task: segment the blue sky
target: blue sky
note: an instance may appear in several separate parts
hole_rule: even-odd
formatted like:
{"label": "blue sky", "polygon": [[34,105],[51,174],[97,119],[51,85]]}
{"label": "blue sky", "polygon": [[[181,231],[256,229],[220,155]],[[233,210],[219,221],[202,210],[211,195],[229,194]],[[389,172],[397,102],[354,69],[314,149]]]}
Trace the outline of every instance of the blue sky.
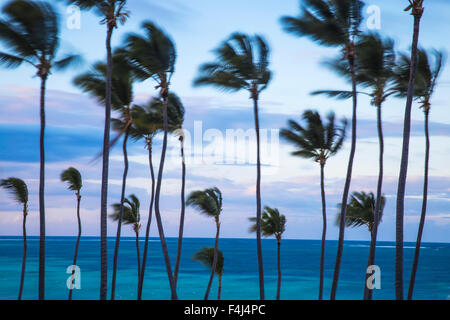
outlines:
{"label": "blue sky", "polygon": [[[298,0],[248,0],[244,1],[176,0],[129,1],[130,19],[114,33],[113,46],[119,46],[127,32],[138,32],[143,20],[152,20],[165,29],[176,43],[178,55],[176,70],[171,86],[183,101],[187,112],[184,127],[194,136],[194,121],[201,121],[204,133],[211,128],[224,135],[227,129],[253,129],[253,115],[248,93],[224,93],[211,88],[193,88],[192,83],[200,64],[214,58],[212,50],[233,31],[263,34],[271,46],[271,68],[274,74],[271,84],[261,95],[261,128],[270,130],[283,127],[290,118],[299,119],[304,109],[318,109],[323,114],[333,109],[339,117],[352,117],[349,103],[309,95],[311,91],[322,89],[348,89],[348,84],[321,65],[323,60],[339,53],[335,48],[322,48],[305,38],[296,38],[282,31],[278,18],[284,15],[298,15]],[[76,231],[74,206],[76,197],[58,180],[60,172],[70,166],[76,166],[83,174],[82,216],[85,235],[99,235],[100,163],[90,161],[101,149],[103,118],[103,108],[71,84],[72,78],[105,56],[104,41],[105,29],[93,13],[82,12],[80,30],[71,30],[66,27],[67,14],[64,6],[58,4],[61,15],[61,53],[74,52],[84,55],[84,63],[72,71],[52,74],[48,83],[47,108],[47,156],[46,189],[47,229],[49,235],[74,235]],[[0,178],[15,176],[22,178],[28,183],[30,191],[30,214],[28,226],[30,234],[38,234],[38,198],[39,82],[31,68],[23,66],[18,69],[0,71],[0,104],[4,115],[0,120]],[[275,157],[279,163],[264,166],[262,186],[263,204],[278,208],[288,219],[286,238],[320,239],[321,215],[318,166],[311,161],[290,157],[291,147],[281,141]],[[424,235],[424,241],[450,241],[450,170],[448,165],[450,125],[448,106],[450,91],[450,68],[445,68],[433,101],[431,120],[432,144],[428,214]],[[249,237],[247,218],[255,213],[254,187],[256,170],[250,158],[250,163],[227,165],[210,161],[205,165],[192,162],[187,167],[187,192],[212,186],[218,186],[224,193],[222,235],[226,237]],[[384,193],[388,199],[380,232],[380,240],[393,240],[395,236],[395,197],[400,156],[404,100],[391,98],[383,107],[386,142]],[[375,191],[378,152],[374,109],[365,97],[361,97],[358,110],[359,126],[352,191]],[[415,241],[421,202],[424,148],[423,115],[415,103],[413,110],[413,122],[405,218],[405,240]],[[181,172],[177,141],[172,137],[169,148],[169,157],[164,176],[162,204],[164,226],[168,236],[177,236],[180,204],[179,192]],[[407,50],[411,41],[412,17],[402,11],[408,1],[370,0],[365,3],[378,5],[381,13],[381,34],[394,38],[398,51]],[[442,35],[442,26],[447,24],[450,3],[445,0],[428,0],[419,37],[422,47],[450,50],[450,40]],[[349,148],[348,141],[343,150],[326,165],[326,182],[329,228],[327,239],[336,239],[338,230],[334,225],[337,204],[340,200]],[[141,198],[144,223],[149,201],[149,176],[146,151],[142,141],[130,143],[130,167],[127,194],[134,193]],[[21,229],[19,209],[4,190],[0,190],[0,235],[20,235]],[[211,221],[188,208],[185,236],[213,237],[215,230]],[[120,148],[116,148],[111,155],[109,204],[119,200],[122,163]],[[135,85],[135,102],[144,102],[156,94],[153,83],[145,82]],[[346,230],[346,239],[370,239],[367,230],[361,228]],[[158,165],[160,140],[155,146],[154,163]],[[218,145],[204,140],[204,147],[213,148]],[[108,231],[111,236],[115,231],[115,224],[111,222]],[[132,228],[125,228],[125,235],[132,235]]]}

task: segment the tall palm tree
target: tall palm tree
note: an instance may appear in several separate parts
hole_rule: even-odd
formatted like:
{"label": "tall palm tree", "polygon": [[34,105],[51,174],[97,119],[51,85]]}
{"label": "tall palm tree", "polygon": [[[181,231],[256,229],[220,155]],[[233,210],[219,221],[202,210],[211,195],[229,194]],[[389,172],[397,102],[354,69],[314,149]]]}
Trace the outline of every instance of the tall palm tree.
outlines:
{"label": "tall palm tree", "polygon": [[40,162],[39,195],[40,235],[39,258],[39,299],[43,300],[45,296],[45,201],[44,197],[45,181],[45,155],[44,144],[46,120],[45,115],[45,97],[47,80],[52,70],[62,70],[76,61],[79,57],[75,55],[67,55],[61,58],[56,58],[59,46],[59,17],[52,5],[46,2],[40,2],[25,0],[11,0],[2,9],[4,18],[0,19],[0,41],[7,47],[9,52],[0,52],[0,63],[8,68],[15,68],[24,63],[29,64],[37,69],[36,75],[40,80]]}
{"label": "tall palm tree", "polygon": [[[370,89],[370,93],[362,92],[357,92],[368,95],[371,99],[371,104],[377,109],[377,128],[379,143],[379,171],[378,176],[375,212],[376,217],[380,209],[381,202],[384,167],[384,141],[382,123],[382,106],[388,97],[394,94],[398,94],[398,89],[395,84],[395,69],[396,65],[395,60],[394,42],[391,38],[384,39],[378,34],[374,33],[370,33],[360,37],[356,45],[356,50],[358,54],[356,57],[357,71],[356,75],[357,83],[362,87]],[[342,64],[342,61],[339,59],[334,61],[328,62],[328,65],[341,76],[351,79],[351,75],[347,66]],[[313,94],[325,94],[329,96],[340,98],[351,98],[352,92],[347,91],[325,90],[313,92]],[[375,264],[375,255],[377,232],[378,225],[374,225],[374,231],[370,234],[375,238],[371,240],[370,255],[371,265]],[[364,297],[364,299],[372,299],[372,291],[366,287]]]}
{"label": "tall palm tree", "polygon": [[[286,221],[286,217],[279,212],[277,208],[271,208],[265,205],[264,210],[262,215],[261,224],[262,235],[265,237],[275,236],[277,243],[277,262],[278,274],[277,289],[276,300],[280,300],[281,282],[281,242],[282,236],[285,230]],[[254,223],[250,228],[250,232],[256,232],[256,217],[252,217],[248,219]]]}
{"label": "tall palm tree", "polygon": [[[158,131],[163,130],[163,104],[161,100],[157,98],[153,98],[149,103],[144,106],[134,106],[134,123],[132,127],[132,137],[137,140],[142,139],[146,139],[146,147],[149,151],[149,161],[152,180],[152,188],[149,214],[149,218],[147,222],[146,239],[142,266],[139,300],[142,298],[142,285],[146,262],[148,246],[148,236],[150,228],[152,211],[154,198],[154,177],[153,166],[151,158],[152,141],[154,136]],[[181,128],[183,123],[185,110],[181,101],[177,95],[173,93],[169,93],[167,106],[168,122],[168,131],[183,137]],[[176,285],[177,272],[179,264],[179,257],[181,253],[180,237],[182,240],[184,221],[184,186],[185,180],[184,151],[183,143],[181,140],[181,152],[183,161],[182,190],[182,210],[180,228],[180,232],[176,266],[175,269],[174,280]]]}
{"label": "tall palm tree", "polygon": [[[131,128],[132,122],[133,84],[134,79],[124,54],[124,50],[118,48],[113,55],[113,62],[116,67],[113,69],[112,78],[112,87],[111,100],[112,110],[119,112],[119,117],[111,120],[113,128],[118,134],[111,140],[109,148],[113,147],[123,135],[123,142],[122,149],[124,157],[124,168],[122,180],[121,199],[121,207],[116,235],[113,265],[113,271],[111,291],[111,299],[114,300],[115,295],[118,255],[122,222],[121,224],[125,196],[126,182],[129,164],[128,165],[127,143]],[[93,66],[92,70],[84,73],[76,77],[73,82],[84,91],[95,97],[101,104],[105,104],[107,99],[105,90],[107,79],[107,65],[102,62],[98,62]]]}
{"label": "tall palm tree", "polygon": [[[77,202],[77,214],[78,230],[78,234],[76,243],[74,256],[73,263],[74,267],[76,265],[77,261],[79,247],[82,231],[80,212],[81,191],[82,185],[82,178],[80,172],[75,168],[71,167],[61,172],[61,181],[68,183],[68,189],[74,191],[76,196]],[[73,278],[69,290],[69,300],[72,300],[73,288]],[[75,273],[75,267],[72,272],[72,277]]]}
{"label": "tall palm tree", "polygon": [[27,246],[26,220],[28,213],[28,189],[26,184],[22,179],[16,178],[10,177],[12,178],[4,179],[0,180],[0,186],[10,191],[14,197],[16,201],[23,206],[23,223],[22,227],[23,235],[23,255],[22,264],[20,285],[18,297],[18,301],[22,299],[23,288],[25,275],[26,266]]}
{"label": "tall palm tree", "polygon": [[241,33],[234,33],[214,51],[217,57],[216,62],[206,63],[200,66],[200,75],[194,80],[194,85],[199,86],[211,85],[221,89],[231,91],[248,90],[253,101],[253,107],[255,124],[257,151],[256,203],[256,220],[257,228],[256,232],[260,295],[260,299],[264,301],[264,279],[261,240],[261,173],[260,150],[259,114],[258,107],[259,95],[263,90],[267,88],[271,78],[271,73],[268,68],[269,64],[269,48],[266,42],[262,36],[256,35],[252,37]]}
{"label": "tall palm tree", "polygon": [[[375,245],[376,237],[372,236],[374,232],[376,232],[378,226],[381,221],[383,212],[385,205],[385,197],[382,195],[380,199],[380,204],[377,204],[378,200],[372,192],[368,193],[362,192],[353,192],[349,201],[346,219],[346,227],[353,227],[366,226],[371,234],[371,247]],[[367,267],[374,264],[370,252],[369,255]],[[364,296],[366,299],[367,283],[367,276],[364,282]],[[339,223],[340,219],[340,214],[338,214],[336,222]],[[379,206],[379,210],[377,213],[377,206]],[[370,290],[371,294],[372,290]]]}
{"label": "tall palm tree", "polygon": [[409,146],[411,126],[411,112],[414,95],[414,88],[418,58],[418,43],[421,19],[424,11],[423,4],[424,0],[408,0],[410,4],[404,11],[410,11],[414,18],[413,36],[411,48],[411,57],[410,72],[407,95],[404,120],[403,137],[402,151],[399,176],[398,184],[396,210],[396,247],[395,270],[395,291],[397,300],[403,300],[404,293],[403,290],[403,250],[404,206],[407,173],[409,152]]}
{"label": "tall palm tree", "polygon": [[[424,113],[425,142],[425,153],[424,176],[423,196],[422,203],[421,216],[419,224],[416,246],[408,292],[408,300],[412,299],[420,252],[421,243],[426,214],[427,205],[428,185],[429,158],[430,152],[429,121],[429,115],[431,108],[431,101],[437,85],[437,81],[445,64],[445,56],[444,52],[435,50],[428,52],[423,49],[419,49],[418,56],[417,76],[415,80],[415,86],[414,97],[419,103],[421,108]],[[398,91],[398,96],[403,97],[407,95],[408,78],[411,61],[407,55],[402,55],[398,64],[396,76],[396,83]]]}
{"label": "tall palm tree", "polygon": [[[184,133],[182,128],[183,126],[185,110],[183,105],[178,96],[173,93],[170,93],[168,99],[167,114],[168,112],[168,130],[172,133],[178,136],[180,143],[180,151],[182,163],[182,174],[181,197],[181,206],[179,232],[176,261],[174,271],[174,283],[176,288],[177,283],[181,258],[185,216],[185,187],[186,169],[184,149]],[[159,109],[161,116],[163,110],[162,105]]]}
{"label": "tall palm tree", "polygon": [[102,17],[101,24],[106,24],[106,39],[105,43],[107,56],[106,63],[105,104],[105,120],[102,159],[102,172],[100,222],[101,246],[100,250],[101,266],[100,289],[100,300],[107,300],[107,204],[108,182],[109,160],[110,135],[111,119],[112,89],[112,81],[113,65],[112,48],[111,43],[113,32],[118,26],[119,23],[123,25],[130,14],[126,9],[127,0],[64,0],[69,4],[73,4],[78,6],[83,9],[89,10],[93,9],[95,13]]}
{"label": "tall palm tree", "polygon": [[202,191],[195,191],[190,193],[186,202],[187,205],[196,208],[200,213],[210,217],[214,218],[216,226],[216,233],[214,249],[214,254],[210,277],[205,295],[204,300],[208,300],[208,298],[217,264],[218,256],[218,245],[220,229],[220,215],[222,212],[222,194],[220,190],[216,187],[212,188],[209,188]]}
{"label": "tall palm tree", "polygon": [[132,129],[130,135],[135,140],[140,140],[142,139],[146,142],[144,147],[148,150],[148,156],[151,179],[151,197],[145,235],[145,241],[140,278],[138,286],[138,300],[142,300],[142,294],[144,277],[146,265],[151,222],[153,210],[155,187],[155,177],[152,158],[153,144],[153,140],[158,131],[161,130],[161,125],[159,117],[155,117],[155,112],[154,110],[155,102],[159,103],[159,99],[153,99],[152,101],[144,106],[134,106],[132,114],[133,122]]}
{"label": "tall palm tree", "polygon": [[120,203],[116,203],[112,205],[114,212],[109,216],[113,221],[117,221],[119,224],[120,218],[122,218],[121,223],[128,225],[132,225],[136,236],[137,265],[138,267],[138,284],[140,280],[141,267],[140,258],[139,235],[139,231],[141,227],[140,220],[140,202],[138,198],[132,193],[129,197],[125,199],[125,206]]}
{"label": "tall palm tree", "polygon": [[337,254],[332,286],[330,297],[333,301],[336,297],[341,262],[343,251],[343,247],[345,227],[345,219],[347,200],[350,188],[354,158],[356,147],[357,123],[357,89],[355,60],[356,54],[355,45],[359,32],[359,28],[363,18],[361,12],[363,6],[363,2],[359,0],[305,0],[305,5],[301,6],[301,15],[297,17],[292,17],[286,16],[281,18],[281,22],[286,32],[299,36],[306,36],[322,45],[341,48],[342,54],[342,58],[348,65],[352,80],[352,100],[353,104],[352,113],[352,134],[351,147],[345,183],[343,193],[343,198],[341,212],[341,219],[339,227],[339,238]]}
{"label": "tall palm tree", "polygon": [[169,87],[171,78],[175,70],[176,54],[175,44],[163,31],[150,21],[145,21],[142,25],[145,35],[143,36],[136,34],[128,34],[125,40],[128,60],[132,67],[135,75],[140,80],[153,79],[157,84],[156,88],[160,89],[159,96],[162,101],[163,107],[163,123],[164,133],[160,164],[158,172],[155,194],[155,215],[156,219],[165,262],[171,290],[172,299],[176,300],[177,296],[176,289],[166,242],[161,218],[160,205],[160,198],[162,178],[167,145],[167,138],[169,129],[167,109],[169,93]]}
{"label": "tall palm tree", "polygon": [[[197,261],[209,268],[212,269],[214,263],[215,249],[214,247],[203,247],[195,252],[192,258],[195,261]],[[224,268],[223,270],[224,262],[224,257],[222,251],[219,249],[217,249],[217,260],[216,264],[215,273],[218,277],[218,296],[217,300],[221,300],[222,279]]]}
{"label": "tall palm tree", "polygon": [[293,120],[289,120],[288,127],[280,131],[280,135],[289,142],[295,145],[296,149],[292,154],[303,158],[312,159],[320,165],[321,196],[322,202],[322,211],[323,223],[320,268],[319,295],[319,300],[323,300],[323,285],[324,271],[325,245],[327,225],[326,206],[324,175],[324,169],[328,158],[336,154],[342,147],[346,134],[347,120],[341,120],[341,126],[336,125],[335,115],[332,111],[327,115],[328,124],[323,123],[320,114],[316,111],[308,110],[303,113],[303,119],[306,123],[306,128]]}

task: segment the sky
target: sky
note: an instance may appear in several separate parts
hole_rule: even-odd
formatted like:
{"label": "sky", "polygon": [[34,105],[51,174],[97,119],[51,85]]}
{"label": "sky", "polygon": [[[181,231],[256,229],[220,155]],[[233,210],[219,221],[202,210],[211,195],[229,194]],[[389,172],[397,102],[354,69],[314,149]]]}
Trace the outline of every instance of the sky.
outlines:
{"label": "sky", "polygon": [[[127,7],[130,12],[130,19],[113,33],[113,47],[118,48],[128,32],[140,32],[142,21],[151,20],[164,29],[176,43],[177,51],[176,71],[171,82],[171,90],[179,95],[186,109],[185,123],[187,164],[186,193],[216,185],[222,190],[224,201],[221,232],[222,237],[250,238],[248,218],[256,214],[255,189],[256,173],[254,144],[231,144],[226,135],[237,129],[251,134],[254,127],[252,105],[248,92],[229,93],[210,88],[197,88],[192,85],[200,64],[214,60],[213,50],[234,31],[263,35],[270,44],[272,80],[260,97],[260,120],[263,131],[262,154],[262,204],[279,209],[287,218],[286,239],[320,239],[322,228],[319,175],[319,166],[312,161],[290,156],[293,148],[278,137],[278,129],[285,127],[288,119],[300,120],[304,109],[316,109],[323,115],[333,110],[339,119],[352,117],[350,101],[337,101],[309,94],[313,91],[323,89],[349,89],[349,84],[324,67],[323,61],[338,54],[338,49],[321,47],[306,38],[298,38],[283,32],[279,19],[285,15],[299,15],[299,0],[232,0],[224,1],[198,0],[184,1],[130,0]],[[60,3],[55,3],[61,15],[61,41],[60,54],[75,53],[83,55],[83,63],[63,73],[53,72],[47,84],[46,179],[46,227],[48,236],[76,235],[75,196],[59,178],[61,172],[71,166],[78,168],[83,176],[81,211],[84,236],[99,236],[101,161],[92,161],[102,147],[104,110],[97,102],[72,85],[72,78],[89,69],[94,62],[105,60],[105,27],[98,22],[102,19],[90,12],[81,12],[79,29],[68,28],[67,20],[72,21],[73,13]],[[39,133],[39,81],[31,67],[24,65],[14,70],[0,69],[0,104],[3,115],[0,119],[0,178],[17,177],[24,179],[30,191],[28,226],[29,235],[38,235]],[[430,121],[431,149],[429,195],[427,217],[423,241],[450,242],[450,157],[448,104],[450,93],[450,68],[444,68],[433,101]],[[379,229],[379,240],[395,240],[395,201],[400,161],[405,100],[390,98],[383,106],[385,138],[385,171],[383,191],[387,200],[382,223]],[[378,147],[376,125],[376,111],[367,98],[360,95],[358,109],[358,137],[351,191],[375,191],[378,171]],[[413,106],[411,140],[405,206],[405,241],[415,241],[422,202],[424,148],[423,113],[415,102]],[[161,203],[163,223],[167,236],[178,236],[180,210],[181,164],[178,139],[170,136],[167,161],[165,165]],[[403,11],[408,1],[368,0],[366,7],[379,8],[380,26],[378,33],[394,39],[398,52],[407,52],[411,41],[412,17]],[[335,223],[338,204],[341,200],[350,144],[349,136],[343,149],[326,163],[325,176],[328,216],[327,240],[337,239],[338,229]],[[147,151],[142,140],[129,143],[130,168],[126,194],[136,194],[141,200],[142,223],[146,224],[150,197],[150,179]],[[420,45],[425,48],[443,49],[450,53],[450,39],[442,36],[442,26],[447,24],[450,4],[447,0],[427,0],[421,28]],[[6,191],[0,189],[0,235],[21,235],[21,209]],[[185,237],[213,237],[215,232],[214,222],[190,208],[186,208]],[[123,160],[120,146],[111,152],[108,204],[119,202]],[[157,93],[151,80],[134,85],[135,103],[144,103]],[[370,240],[366,227],[346,229],[345,237],[350,240]],[[159,135],[155,142],[153,160],[157,170],[159,163],[161,140]],[[108,221],[108,235],[115,235],[116,222]],[[123,235],[133,235],[132,228],[124,227]],[[363,21],[363,30],[367,31],[370,21]],[[156,227],[152,226],[151,236],[157,236]],[[365,10],[366,18],[374,14]]]}

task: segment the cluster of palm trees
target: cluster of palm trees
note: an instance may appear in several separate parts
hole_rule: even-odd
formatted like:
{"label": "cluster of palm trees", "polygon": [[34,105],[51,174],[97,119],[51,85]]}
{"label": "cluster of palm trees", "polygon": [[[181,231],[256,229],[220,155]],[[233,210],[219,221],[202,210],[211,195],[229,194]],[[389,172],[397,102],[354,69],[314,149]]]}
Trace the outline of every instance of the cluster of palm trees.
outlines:
{"label": "cluster of palm trees", "polygon": [[[77,76],[72,83],[97,100],[105,109],[105,123],[102,156],[102,175],[100,207],[100,299],[107,299],[107,205],[109,152],[121,138],[124,163],[120,202],[113,204],[113,213],[109,215],[117,224],[112,273],[111,300],[115,299],[118,260],[122,224],[132,225],[135,233],[138,262],[137,298],[141,301],[148,253],[149,232],[154,211],[172,298],[177,299],[177,285],[181,261],[186,204],[215,219],[216,231],[214,247],[201,248],[192,258],[211,268],[211,272],[205,295],[208,299],[214,275],[218,275],[220,300],[224,258],[219,248],[220,218],[222,211],[222,193],[216,187],[190,193],[185,201],[185,167],[183,125],[185,109],[179,97],[170,90],[177,57],[175,43],[163,30],[150,21],[143,21],[140,33],[129,33],[120,47],[112,51],[111,42],[114,30],[127,21],[126,0],[67,0],[83,9],[93,10],[102,18],[101,23],[106,25],[106,62],[96,62],[90,70]],[[404,53],[398,54],[393,40],[373,32],[361,33],[363,0],[303,0],[299,15],[282,17],[280,21],[285,31],[296,36],[305,36],[322,45],[340,49],[339,55],[326,63],[328,67],[349,82],[351,90],[334,89],[315,91],[314,95],[322,94],[339,99],[352,99],[352,109],[350,154],[337,223],[339,227],[339,240],[330,298],[336,299],[343,248],[345,227],[367,225],[371,238],[368,266],[374,265],[377,234],[385,203],[382,189],[384,144],[382,124],[382,105],[389,97],[406,98],[403,144],[397,196],[396,263],[396,299],[403,299],[403,217],[412,103],[418,100],[425,115],[426,154],[422,211],[408,296],[412,298],[426,213],[430,140],[428,130],[431,99],[444,63],[444,52],[420,50],[418,43],[421,16],[423,12],[423,0],[410,0],[408,9],[414,17],[413,41],[410,56]],[[256,233],[260,300],[265,298],[263,260],[261,241],[262,236],[274,236],[277,242],[278,280],[276,298],[280,299],[281,277],[280,247],[287,219],[276,208],[262,207],[259,120],[259,98],[271,81],[270,50],[264,37],[235,32],[214,50],[216,60],[201,64],[194,86],[211,86],[232,92],[247,90],[253,103],[257,150],[256,165],[256,216],[251,218],[251,231]],[[13,69],[24,63],[34,66],[41,81],[40,108],[41,129],[40,146],[39,213],[40,219],[39,280],[39,299],[45,299],[45,206],[44,199],[45,177],[45,102],[46,82],[52,71],[67,68],[81,58],[75,55],[59,56],[59,17],[53,6],[46,2],[26,0],[11,0],[1,8],[4,18],[0,19],[0,41],[8,46],[8,52],[0,52],[0,64]],[[328,114],[325,123],[317,111],[308,110],[303,113],[300,123],[292,119],[281,131],[281,137],[294,146],[292,155],[313,160],[319,164],[323,223],[320,265],[319,298],[323,300],[325,247],[327,220],[325,188],[325,167],[327,160],[341,150],[347,134],[348,120],[338,121],[333,111]],[[350,192],[357,137],[358,94],[368,95],[376,111],[379,145],[379,169],[376,193]],[[169,256],[162,220],[160,203],[162,180],[169,133],[176,135],[180,142],[182,177],[180,222],[176,261],[173,269]],[[127,143],[129,139],[142,140],[147,150],[151,180],[150,201],[142,260],[139,247],[140,217],[140,201],[134,194],[125,198],[128,169]],[[22,296],[26,256],[26,222],[28,203],[28,192],[25,182],[17,178],[1,180],[0,186],[13,191],[17,201],[23,206],[24,253],[19,300]],[[78,169],[69,168],[60,175],[77,197],[78,234],[73,264],[76,265],[81,232],[80,208],[82,180]],[[135,104],[133,90],[135,83],[146,81],[156,90],[156,96],[143,105]],[[156,175],[152,159],[154,136],[163,133],[159,167]],[[364,284],[364,299],[372,299],[372,291]],[[69,290],[69,300],[73,293],[72,286]],[[116,134],[110,138],[111,127]],[[117,117],[112,119],[112,110]]]}

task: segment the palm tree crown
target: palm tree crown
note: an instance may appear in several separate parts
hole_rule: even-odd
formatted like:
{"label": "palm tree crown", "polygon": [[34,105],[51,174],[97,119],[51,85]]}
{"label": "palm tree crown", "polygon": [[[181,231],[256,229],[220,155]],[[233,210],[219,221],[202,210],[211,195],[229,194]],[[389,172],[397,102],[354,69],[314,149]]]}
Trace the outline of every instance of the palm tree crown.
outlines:
{"label": "palm tree crown", "polygon": [[79,192],[81,190],[82,186],[82,178],[80,172],[76,169],[72,167],[70,167],[61,173],[61,181],[66,182],[68,182],[69,186],[69,190],[75,191]]}
{"label": "palm tree crown", "polygon": [[[347,227],[358,227],[363,225],[367,226],[370,232],[372,232],[375,222],[375,195],[371,192],[367,193],[363,192],[353,192],[351,196],[350,201],[347,208],[346,221]],[[379,211],[379,222],[381,222],[383,211],[385,204],[385,198],[386,197],[382,196],[381,201],[381,207]],[[341,220],[340,219],[340,214],[338,214],[337,221]]]}
{"label": "palm tree crown", "polygon": [[209,188],[202,191],[195,191],[189,194],[186,204],[195,208],[201,213],[210,217],[214,217],[218,218],[222,211],[222,195],[220,190],[216,187],[213,188]]}
{"label": "palm tree crown", "polygon": [[0,52],[0,63],[9,68],[15,68],[19,66],[24,62],[34,66],[37,70],[37,76],[46,79],[50,73],[52,68],[58,70],[62,70],[81,58],[76,55],[68,55],[56,60],[56,55],[59,45],[59,18],[53,7],[49,3],[38,1],[16,0],[12,0],[5,5],[2,10],[5,18],[0,20],[0,40],[9,48],[10,52]]}
{"label": "palm tree crown", "polygon": [[[274,236],[278,239],[280,239],[285,230],[286,221],[286,217],[280,213],[277,208],[271,208],[265,205],[264,210],[262,215],[261,224],[262,235],[266,237]],[[250,232],[256,232],[256,223],[254,223],[250,228]],[[256,222],[256,218],[257,217],[252,217],[248,219],[253,222]]]}
{"label": "palm tree crown", "polygon": [[[424,49],[419,49],[418,56],[417,75],[415,79],[415,87],[414,94],[416,99],[420,104],[421,108],[425,111],[430,108],[431,103],[430,101],[436,87],[438,78],[445,64],[446,55],[443,51],[433,50],[428,52]],[[410,64],[410,57],[405,54],[401,54],[395,70],[395,85],[398,97],[406,97],[408,88]]]}
{"label": "palm tree crown", "polygon": [[253,96],[257,97],[258,93],[266,88],[271,78],[271,73],[268,68],[269,60],[269,48],[266,42],[262,36],[258,35],[251,37],[245,34],[239,33],[233,33],[229,39],[222,43],[222,45],[214,51],[217,57],[217,62],[206,63],[200,66],[200,74],[194,81],[194,85],[198,86],[207,85],[213,85],[225,90],[236,91],[243,89],[251,90]]}
{"label": "palm tree crown", "polygon": [[[125,203],[123,209],[123,224],[127,225],[132,224],[138,226],[140,222],[140,201],[134,194],[130,194],[128,198],[125,199]],[[120,208],[120,203],[116,203],[112,205],[114,210],[112,214],[110,214],[110,218],[114,221],[119,220]]]}
{"label": "palm tree crown", "polygon": [[362,21],[362,17],[361,10],[363,6],[363,2],[358,0],[305,0],[303,5],[300,6],[301,14],[299,17],[290,17],[286,16],[281,18],[281,22],[286,32],[299,36],[306,36],[319,43],[326,46],[348,46],[359,33],[359,27]]}
{"label": "palm tree crown", "polygon": [[327,117],[328,123],[324,124],[321,119],[320,114],[316,111],[308,110],[303,113],[303,119],[308,126],[304,127],[293,120],[289,120],[287,129],[282,129],[279,134],[288,141],[294,144],[298,148],[291,154],[305,158],[310,158],[319,163],[324,164],[329,157],[337,153],[342,146],[345,138],[347,122],[345,119],[341,121],[341,126],[336,126],[334,113],[330,112]]}
{"label": "palm tree crown", "polygon": [[125,43],[128,58],[136,77],[141,80],[152,78],[158,83],[158,87],[161,88],[161,96],[164,97],[168,95],[168,87],[171,77],[175,70],[176,54],[176,50],[175,45],[171,38],[152,22],[146,21],[141,25],[145,32],[145,36],[134,34],[128,34]]}
{"label": "palm tree crown", "polygon": [[[214,257],[214,247],[203,247],[196,252],[195,252],[192,258],[195,261],[197,261],[204,265],[205,267],[212,268]],[[222,251],[219,249],[217,249],[217,257],[216,268],[215,273],[219,276],[223,275],[224,257]]]}
{"label": "palm tree crown", "polygon": [[9,191],[14,197],[17,202],[21,204],[26,205],[28,201],[28,191],[26,183],[22,180],[18,178],[10,177],[12,178],[4,179],[0,180],[0,187],[2,187]]}

